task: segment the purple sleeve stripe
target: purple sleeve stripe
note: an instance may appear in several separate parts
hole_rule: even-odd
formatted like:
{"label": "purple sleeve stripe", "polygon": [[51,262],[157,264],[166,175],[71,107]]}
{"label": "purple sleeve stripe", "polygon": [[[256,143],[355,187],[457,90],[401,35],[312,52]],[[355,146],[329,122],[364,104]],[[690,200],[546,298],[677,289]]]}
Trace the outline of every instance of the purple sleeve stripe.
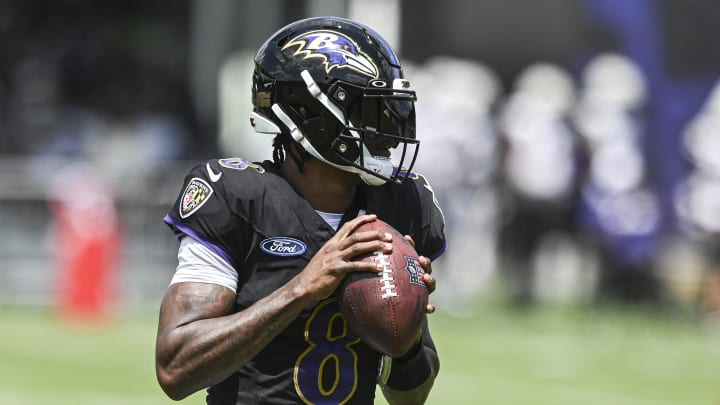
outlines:
{"label": "purple sleeve stripe", "polygon": [[442,247],[438,252],[428,258],[432,261],[433,261],[438,258],[443,254],[444,254],[448,247],[448,245],[447,241],[445,241]]}
{"label": "purple sleeve stripe", "polygon": [[179,222],[174,220],[168,213],[163,220],[165,222],[177,231],[175,235],[179,240],[181,236],[179,233],[184,234],[193,238],[221,257],[234,267],[234,263],[230,256],[221,248],[215,244],[205,239],[192,229]]}

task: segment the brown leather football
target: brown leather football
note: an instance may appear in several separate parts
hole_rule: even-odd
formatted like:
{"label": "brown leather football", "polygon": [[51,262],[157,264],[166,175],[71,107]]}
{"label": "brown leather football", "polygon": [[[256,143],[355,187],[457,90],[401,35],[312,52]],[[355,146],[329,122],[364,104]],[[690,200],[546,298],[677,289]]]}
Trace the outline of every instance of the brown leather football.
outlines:
{"label": "brown leather football", "polygon": [[381,220],[377,219],[357,227],[356,232],[379,230],[393,234],[392,251],[389,255],[379,251],[357,257],[352,260],[370,261],[384,265],[380,273],[366,272],[356,272],[349,274],[337,290],[336,294],[341,310],[351,329],[368,345],[375,350],[392,357],[397,357],[405,353],[418,340],[426,321],[426,309],[429,291],[422,279],[424,272],[418,261],[418,255],[412,245],[393,227]]}

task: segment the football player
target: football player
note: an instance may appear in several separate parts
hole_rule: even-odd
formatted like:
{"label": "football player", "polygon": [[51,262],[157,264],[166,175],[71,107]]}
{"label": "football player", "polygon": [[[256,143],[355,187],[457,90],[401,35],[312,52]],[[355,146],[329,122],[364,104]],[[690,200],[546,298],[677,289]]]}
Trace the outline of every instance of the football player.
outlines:
{"label": "football player", "polygon": [[377,383],[391,404],[424,404],[439,369],[438,355],[427,327],[415,346],[394,360],[370,349],[349,329],[332,294],[349,271],[379,272],[375,265],[350,259],[360,254],[391,248],[389,235],[377,231],[352,233],[361,224],[381,217],[414,242],[424,271],[423,280],[431,292],[435,289],[430,262],[445,251],[444,219],[426,179],[410,171],[417,152],[414,117],[416,95],[403,75],[399,60],[385,40],[370,28],[348,19],[325,17],[300,20],[279,30],[262,45],[255,57],[252,93],[254,108],[250,121],[257,132],[274,136],[273,161],[251,162],[238,158],[213,159],[195,166],[185,178],[179,197],[165,219],[179,240],[179,263],[161,305],[156,346],[156,372],[160,384],[169,397],[178,400],[206,387],[208,404],[373,404]]}

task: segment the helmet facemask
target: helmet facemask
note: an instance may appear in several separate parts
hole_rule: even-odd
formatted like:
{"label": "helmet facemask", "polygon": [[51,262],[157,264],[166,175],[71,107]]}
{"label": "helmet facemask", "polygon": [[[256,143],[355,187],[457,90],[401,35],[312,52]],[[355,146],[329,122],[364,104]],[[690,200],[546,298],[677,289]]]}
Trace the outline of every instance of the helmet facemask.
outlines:
{"label": "helmet facemask", "polygon": [[[417,155],[419,141],[415,139],[415,114],[414,103],[416,99],[414,91],[408,89],[407,81],[396,78],[395,88],[377,86],[365,88],[345,82],[335,82],[326,93],[322,92],[306,70],[302,75],[307,88],[302,90],[294,86],[275,83],[275,102],[270,108],[289,131],[291,137],[300,144],[314,157],[343,170],[359,174],[363,181],[371,185],[379,185],[389,181],[399,182],[406,177],[411,170]],[[396,170],[391,154],[391,149],[395,149],[396,164],[401,170]],[[254,121],[265,118],[254,112]],[[311,103],[305,98],[309,95],[318,102]],[[379,79],[372,82],[386,83]],[[405,161],[410,163],[403,167]]]}
{"label": "helmet facemask", "polygon": [[[347,83],[337,82],[330,87],[328,93],[341,103],[346,100],[345,111],[349,112],[349,118],[342,128],[333,143],[333,150],[342,158],[345,164],[364,171],[360,175],[366,183],[371,184],[400,180],[411,170],[418,152],[418,142],[415,138],[415,114],[414,103],[416,99],[414,91],[404,88],[384,88],[374,87],[362,88]],[[406,158],[409,163],[408,167],[402,168]],[[348,149],[354,150],[351,154],[341,152]],[[394,170],[395,164],[404,170]],[[408,82],[399,79],[397,84]],[[397,162],[392,161],[393,156]],[[394,157],[390,152],[395,152]]]}

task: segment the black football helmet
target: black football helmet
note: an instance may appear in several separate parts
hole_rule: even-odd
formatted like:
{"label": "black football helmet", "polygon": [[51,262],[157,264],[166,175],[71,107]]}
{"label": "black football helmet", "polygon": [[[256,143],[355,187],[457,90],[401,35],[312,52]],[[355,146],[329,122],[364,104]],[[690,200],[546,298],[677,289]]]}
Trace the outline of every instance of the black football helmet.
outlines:
{"label": "black football helmet", "polygon": [[[254,108],[250,121],[256,132],[288,135],[315,158],[346,171],[357,173],[367,184],[379,185],[389,181],[399,181],[410,172],[417,156],[419,141],[415,139],[415,93],[404,78],[399,60],[387,42],[371,28],[351,20],[335,17],[317,17],[297,21],[282,28],[270,37],[257,52],[253,77],[252,100]],[[396,150],[397,167],[391,159],[390,148]]]}

